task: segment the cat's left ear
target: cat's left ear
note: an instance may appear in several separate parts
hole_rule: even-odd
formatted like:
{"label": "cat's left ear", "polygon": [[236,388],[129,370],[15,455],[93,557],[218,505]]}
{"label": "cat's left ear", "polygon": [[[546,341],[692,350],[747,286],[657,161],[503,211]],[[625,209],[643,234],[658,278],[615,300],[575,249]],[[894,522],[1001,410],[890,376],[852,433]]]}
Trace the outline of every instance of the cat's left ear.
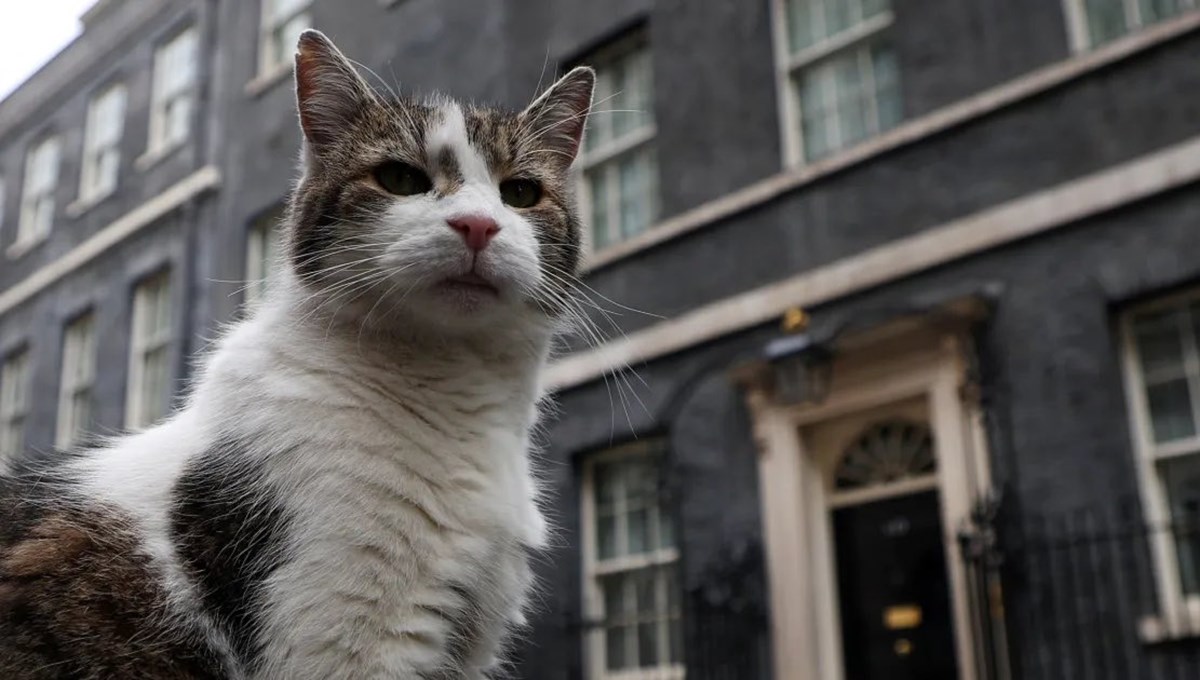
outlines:
{"label": "cat's left ear", "polygon": [[577,155],[591,104],[596,77],[592,68],[581,66],[573,69],[557,81],[520,114],[523,126],[543,146],[556,152],[550,156],[564,161],[564,165],[569,165]]}
{"label": "cat's left ear", "polygon": [[295,64],[297,105],[302,129],[307,140],[318,148],[331,142],[344,132],[367,108],[376,104],[376,96],[368,84],[359,75],[352,64],[325,35],[310,28],[299,35]]}

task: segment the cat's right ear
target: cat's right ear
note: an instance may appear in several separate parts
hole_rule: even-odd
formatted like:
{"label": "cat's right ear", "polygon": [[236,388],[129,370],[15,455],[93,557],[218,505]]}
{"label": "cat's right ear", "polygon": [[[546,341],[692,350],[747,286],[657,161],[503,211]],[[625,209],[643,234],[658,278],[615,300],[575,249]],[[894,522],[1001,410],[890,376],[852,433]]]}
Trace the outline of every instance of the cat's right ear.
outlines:
{"label": "cat's right ear", "polygon": [[376,103],[375,95],[370,87],[359,75],[352,64],[323,33],[309,28],[299,36],[295,64],[297,105],[301,126],[306,140],[318,149],[334,140],[361,115],[364,110]]}

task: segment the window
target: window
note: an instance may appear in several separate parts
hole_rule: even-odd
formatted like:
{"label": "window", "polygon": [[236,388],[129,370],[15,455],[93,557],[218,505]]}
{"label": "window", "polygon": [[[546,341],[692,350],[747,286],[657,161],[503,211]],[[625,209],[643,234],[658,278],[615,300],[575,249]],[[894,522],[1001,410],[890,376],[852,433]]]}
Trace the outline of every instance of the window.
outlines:
{"label": "window", "polygon": [[108,195],[116,188],[120,161],[120,151],[119,146],[123,130],[126,99],[126,91],[124,85],[113,85],[92,99],[88,108],[79,195],[80,200],[85,203],[94,202]]}
{"label": "window", "polygon": [[311,0],[262,0],[262,18],[260,38],[260,50],[259,73],[267,74],[290,68],[292,55],[296,47],[300,33],[311,27],[312,23],[308,10]]}
{"label": "window", "polygon": [[1068,15],[1072,21],[1076,47],[1081,49],[1102,44],[1152,24],[1169,18],[1200,5],[1196,0],[1068,0]]}
{"label": "window", "polygon": [[128,381],[126,426],[131,429],[139,429],[152,424],[165,415],[170,397],[170,373],[169,366],[172,323],[171,314],[169,273],[162,273],[140,283],[135,290],[131,334],[131,360]]}
{"label": "window", "polygon": [[7,357],[0,369],[0,455],[9,458],[21,452],[24,446],[25,422],[28,410],[29,372],[29,351],[20,350]]}
{"label": "window", "polygon": [[281,208],[270,211],[256,220],[249,231],[247,245],[245,300],[247,304],[253,304],[262,299],[270,283],[277,274],[282,239],[280,221],[283,212]]}
{"label": "window", "polygon": [[599,625],[589,633],[589,662],[592,678],[681,678],[683,674],[680,588],[677,571],[678,554],[671,518],[662,488],[662,449],[656,444],[640,443],[604,453],[587,463],[584,470],[585,573],[587,618]]}
{"label": "window", "polygon": [[47,236],[51,230],[55,207],[55,192],[58,181],[60,153],[60,143],[58,137],[49,137],[41,141],[29,151],[26,159],[24,184],[16,245],[26,245],[38,242]]}
{"label": "window", "polygon": [[598,250],[645,231],[658,217],[658,170],[653,141],[654,135],[652,70],[649,49],[644,43],[628,41],[600,55],[593,64],[597,72],[593,112],[589,117],[581,161],[585,214],[589,223],[592,249]]}
{"label": "window", "polygon": [[77,441],[78,437],[87,431],[91,423],[92,393],[95,375],[95,339],[93,316],[89,313],[78,318],[67,326],[64,336],[56,440],[58,448],[67,448]]}
{"label": "window", "polygon": [[881,36],[892,20],[889,0],[778,0],[784,3],[786,32],[785,66],[789,128],[786,132],[790,156],[798,161],[811,162],[858,143],[897,125],[903,117],[896,56]]}
{"label": "window", "polygon": [[1163,301],[1136,311],[1126,318],[1127,374],[1135,418],[1144,501],[1151,524],[1172,529],[1159,533],[1156,551],[1164,601],[1169,606],[1185,598],[1200,601],[1200,293]]}
{"label": "window", "polygon": [[195,29],[187,29],[159,48],[155,59],[149,149],[150,153],[162,153],[182,143],[189,134],[195,98],[195,85],[197,74],[197,43]]}

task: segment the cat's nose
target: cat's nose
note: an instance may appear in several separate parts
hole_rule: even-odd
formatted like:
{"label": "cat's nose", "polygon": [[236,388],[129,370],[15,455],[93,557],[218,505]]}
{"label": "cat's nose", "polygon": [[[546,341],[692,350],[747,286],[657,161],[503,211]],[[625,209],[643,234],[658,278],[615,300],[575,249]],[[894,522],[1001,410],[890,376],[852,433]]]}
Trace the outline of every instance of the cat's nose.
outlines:
{"label": "cat's nose", "polygon": [[481,251],[486,247],[495,234],[501,229],[494,219],[481,215],[462,215],[453,217],[447,219],[447,225],[461,234],[469,249],[476,252]]}

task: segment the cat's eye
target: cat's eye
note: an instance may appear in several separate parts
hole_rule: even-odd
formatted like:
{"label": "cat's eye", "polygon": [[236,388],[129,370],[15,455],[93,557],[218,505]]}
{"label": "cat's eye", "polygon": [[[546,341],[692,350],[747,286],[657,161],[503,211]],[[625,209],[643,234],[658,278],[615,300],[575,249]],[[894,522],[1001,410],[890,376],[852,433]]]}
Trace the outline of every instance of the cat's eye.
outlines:
{"label": "cat's eye", "polygon": [[500,183],[499,189],[502,200],[507,205],[517,208],[528,208],[537,204],[542,196],[542,186],[534,180],[517,178],[506,180]]}
{"label": "cat's eye", "polygon": [[382,164],[374,169],[374,178],[381,187],[390,193],[401,196],[410,196],[425,193],[431,190],[432,182],[426,173],[411,165],[397,161],[390,161]]}

